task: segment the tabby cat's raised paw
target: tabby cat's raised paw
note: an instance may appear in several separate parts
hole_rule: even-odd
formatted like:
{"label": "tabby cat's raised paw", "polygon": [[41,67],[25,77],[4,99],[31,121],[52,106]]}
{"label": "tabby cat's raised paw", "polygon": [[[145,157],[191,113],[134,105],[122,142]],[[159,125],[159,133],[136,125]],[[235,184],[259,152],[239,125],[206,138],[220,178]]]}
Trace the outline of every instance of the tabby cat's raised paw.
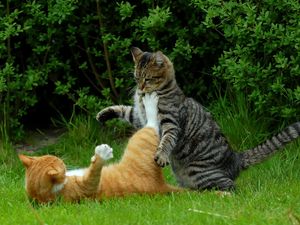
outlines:
{"label": "tabby cat's raised paw", "polygon": [[118,117],[117,113],[112,109],[108,107],[109,108],[106,108],[102,110],[97,114],[96,118],[98,122],[103,123],[111,119],[116,118]]}
{"label": "tabby cat's raised paw", "polygon": [[163,151],[158,151],[156,154],[154,159],[158,166],[163,167],[167,166],[169,163],[169,159],[167,154]]}
{"label": "tabby cat's raised paw", "polygon": [[101,144],[103,145],[98,145],[95,149],[95,154],[99,155],[103,160],[107,160],[113,158],[113,150],[110,146],[106,144]]}

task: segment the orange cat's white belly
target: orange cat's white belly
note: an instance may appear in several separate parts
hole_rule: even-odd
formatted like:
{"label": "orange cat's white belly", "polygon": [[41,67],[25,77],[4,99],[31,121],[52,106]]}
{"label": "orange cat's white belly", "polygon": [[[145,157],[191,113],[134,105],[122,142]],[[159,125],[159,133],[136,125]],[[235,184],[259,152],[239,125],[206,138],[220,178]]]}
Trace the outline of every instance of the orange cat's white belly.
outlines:
{"label": "orange cat's white belly", "polygon": [[83,176],[86,170],[87,169],[83,168],[81,169],[69,170],[66,172],[66,176]]}

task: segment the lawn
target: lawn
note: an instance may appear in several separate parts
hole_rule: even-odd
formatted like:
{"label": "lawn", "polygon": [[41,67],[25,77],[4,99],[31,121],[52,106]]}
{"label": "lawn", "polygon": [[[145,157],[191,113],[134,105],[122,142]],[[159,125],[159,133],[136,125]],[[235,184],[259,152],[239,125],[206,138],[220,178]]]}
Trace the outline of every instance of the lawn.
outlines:
{"label": "lawn", "polygon": [[[120,199],[113,199],[97,202],[85,200],[77,204],[64,203],[60,201],[47,205],[38,205],[29,201],[26,196],[24,188],[24,171],[15,154],[11,154],[2,159],[3,163],[0,167],[0,224],[50,224],[151,224],[257,224],[300,224],[300,141],[298,140],[266,161],[243,172],[236,181],[237,189],[233,194],[224,196],[214,191],[195,192],[189,191],[185,193],[173,194],[162,196],[132,196]],[[129,136],[128,129],[124,129],[116,124],[112,123],[107,127],[100,127],[93,119],[78,117],[66,125],[66,132],[56,144],[46,147],[34,154],[39,155],[48,153],[60,156],[70,168],[87,166],[93,153],[94,145],[102,143],[108,143],[114,148],[115,160],[119,158]],[[225,105],[220,104],[212,110],[223,112],[227,116],[221,116],[217,113],[214,114],[235,149],[245,149],[255,145],[271,135],[265,131],[263,123],[245,112],[242,108],[227,110],[219,110]],[[168,182],[176,184],[169,168],[165,168],[164,172]],[[2,152],[9,152],[2,144]]]}
{"label": "lawn", "polygon": [[[113,199],[100,202],[84,201],[79,204],[72,204],[59,202],[49,205],[36,205],[29,202],[24,191],[24,178],[20,163],[16,162],[15,167],[8,170],[2,167],[0,173],[0,194],[1,198],[0,207],[0,224],[107,224],[299,224],[300,206],[300,163],[299,144],[290,146],[286,152],[277,155],[266,162],[250,169],[242,174],[237,181],[237,191],[230,196],[221,196],[215,192],[191,192],[161,196],[133,196],[120,199]],[[168,180],[173,181],[167,170]]]}

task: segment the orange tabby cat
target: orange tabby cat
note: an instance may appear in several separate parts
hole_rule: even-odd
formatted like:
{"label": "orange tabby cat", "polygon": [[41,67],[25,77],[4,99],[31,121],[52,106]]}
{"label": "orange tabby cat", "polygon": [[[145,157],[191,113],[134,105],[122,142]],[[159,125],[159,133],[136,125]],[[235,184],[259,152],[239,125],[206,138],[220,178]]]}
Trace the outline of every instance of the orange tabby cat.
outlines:
{"label": "orange tabby cat", "polygon": [[136,193],[143,194],[150,194],[174,192],[182,190],[167,184],[164,179],[162,172],[153,159],[159,143],[157,115],[157,106],[158,98],[155,93],[150,94],[146,94],[143,100],[145,107],[148,122],[145,127],[135,133],[130,139],[123,156],[119,163],[114,164],[107,166],[103,166],[104,161],[113,157],[111,148],[107,145],[103,145],[97,146],[89,168],[71,171],[67,171],[63,161],[57,157],[48,155],[39,157],[30,157],[23,155],[19,155],[20,160],[22,161],[26,169],[26,191],[30,197],[40,202],[47,202],[55,200],[57,196],[61,196],[68,201],[76,201],[85,198],[99,199],[110,197],[123,196]]}

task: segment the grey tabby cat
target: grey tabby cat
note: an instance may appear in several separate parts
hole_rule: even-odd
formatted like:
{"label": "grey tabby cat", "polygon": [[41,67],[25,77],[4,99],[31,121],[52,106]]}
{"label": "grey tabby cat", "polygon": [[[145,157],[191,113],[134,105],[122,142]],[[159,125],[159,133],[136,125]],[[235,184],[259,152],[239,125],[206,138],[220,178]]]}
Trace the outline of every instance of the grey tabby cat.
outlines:
{"label": "grey tabby cat", "polygon": [[275,136],[258,146],[240,153],[232,151],[232,150],[222,133],[218,125],[213,119],[210,113],[206,111],[203,106],[191,98],[187,98],[178,86],[176,82],[174,68],[170,60],[160,51],[154,53],[144,52],[134,46],[131,51],[135,65],[135,69],[134,76],[137,83],[137,87],[134,98],[134,106],[126,106],[120,105],[108,107],[99,112],[97,116],[97,120],[103,122],[112,118],[121,118],[126,120],[138,128],[147,124],[144,107],[141,99],[144,94],[155,91],[159,97],[158,109],[159,111],[158,119],[160,124],[161,134],[161,140],[154,160],[156,161],[159,166],[164,167],[170,162],[173,171],[179,184],[183,187],[194,189],[209,189],[213,188],[221,190],[229,190],[234,188],[234,181],[240,171],[244,170],[254,164],[261,162],[277,150],[281,148],[286,144],[300,136],[300,122],[294,123]]}

